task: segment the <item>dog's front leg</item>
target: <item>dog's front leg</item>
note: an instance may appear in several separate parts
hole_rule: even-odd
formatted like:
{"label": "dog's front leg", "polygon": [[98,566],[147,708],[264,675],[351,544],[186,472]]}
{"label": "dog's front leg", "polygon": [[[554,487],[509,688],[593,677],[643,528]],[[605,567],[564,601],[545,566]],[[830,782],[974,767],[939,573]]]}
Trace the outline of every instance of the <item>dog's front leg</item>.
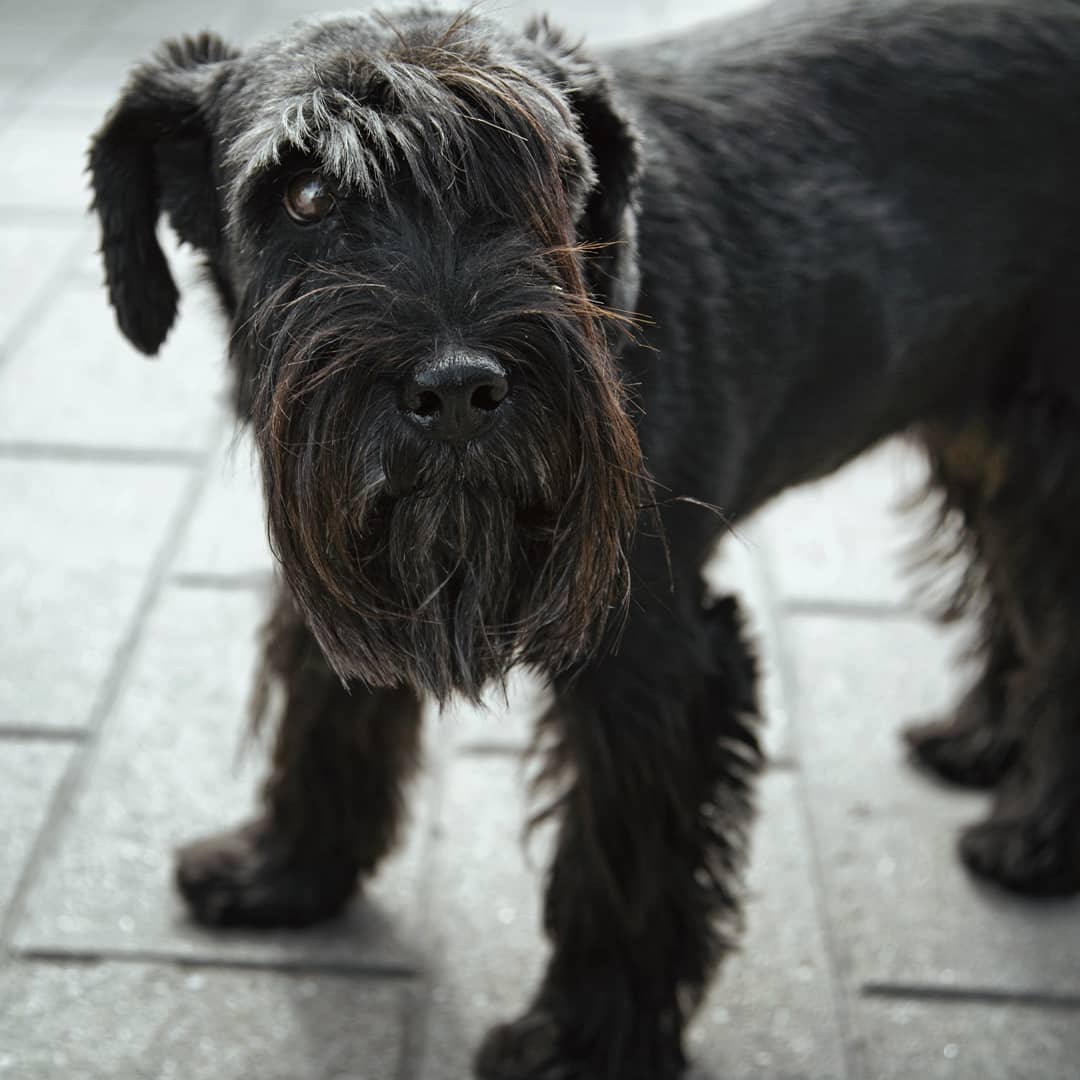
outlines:
{"label": "dog's front leg", "polygon": [[257,721],[270,705],[269,697],[279,691],[283,698],[270,774],[264,786],[261,814],[249,823],[188,845],[179,853],[177,884],[197,919],[205,924],[260,927],[305,925],[332,917],[347,903],[361,877],[371,873],[395,843],[404,811],[404,788],[418,762],[420,707],[416,693],[403,689],[370,690],[358,684],[347,690],[329,665],[283,586],[264,635],[264,654],[253,706]]}
{"label": "dog's front leg", "polygon": [[753,782],[760,760],[755,734],[754,665],[742,641],[735,601],[729,598],[703,611],[695,594],[678,613],[671,592],[634,610],[617,655],[607,657],[574,679],[556,683],[556,704],[546,719],[554,733],[553,766],[570,769],[572,777],[560,805],[560,832],[545,903],[545,927],[554,949],[534,1006],[522,1019],[493,1030],[479,1053],[477,1068],[483,1080],[674,1080],[683,1070],[682,1033],[714,967],[731,946],[739,928],[740,871],[744,860]]}

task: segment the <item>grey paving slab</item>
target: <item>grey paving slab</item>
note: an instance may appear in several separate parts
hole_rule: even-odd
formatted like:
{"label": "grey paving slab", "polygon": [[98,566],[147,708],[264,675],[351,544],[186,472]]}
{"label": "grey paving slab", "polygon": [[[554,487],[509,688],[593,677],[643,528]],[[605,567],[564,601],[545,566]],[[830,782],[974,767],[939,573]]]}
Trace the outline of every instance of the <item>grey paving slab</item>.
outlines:
{"label": "grey paving slab", "polygon": [[257,459],[249,436],[230,428],[210,465],[210,479],[194,512],[173,568],[175,575],[226,575],[256,580],[269,577],[274,565],[267,538]]}
{"label": "grey paving slab", "polygon": [[0,1075],[7,1080],[354,1080],[390,1080],[397,1075],[401,1036],[402,984],[330,976],[293,978],[264,972],[183,971],[139,965],[107,963],[71,965],[17,965],[0,974]]}
{"label": "grey paving slab", "polygon": [[13,221],[0,221],[0,251],[4,256],[5,272],[0,281],[0,364],[3,360],[6,338],[25,316],[28,309],[39,304],[42,288],[55,278],[80,242],[89,243],[89,230],[83,222],[54,222],[46,220],[24,225]]}
{"label": "grey paving slab", "polygon": [[5,513],[0,521],[0,551],[5,561],[22,554],[54,569],[79,569],[104,573],[125,569],[142,572],[150,561],[179,494],[191,475],[188,466],[26,459],[17,457],[0,458],[0,489]]}
{"label": "grey paving slab", "polygon": [[84,209],[89,205],[88,180],[85,172],[87,148],[91,131],[82,115],[52,114],[50,123],[45,123],[30,110],[5,126],[4,135],[8,152],[0,160],[0,201],[3,205],[31,208],[63,208]]}
{"label": "grey paving slab", "polygon": [[77,41],[80,33],[85,32],[86,20],[93,15],[92,5],[75,3],[70,0],[65,3],[55,3],[36,11],[24,5],[15,17],[3,11],[3,34],[0,38],[0,59],[10,62],[38,65],[68,49]]}
{"label": "grey paving slab", "polygon": [[[83,54],[72,59],[70,63],[39,70],[34,78],[12,86],[12,107],[18,109],[17,117],[29,122],[31,118],[39,119],[47,114],[57,117],[65,111],[69,113],[69,126],[84,133],[89,147],[89,137],[105,118],[106,112],[116,103],[127,75],[140,60],[149,59],[157,42],[133,39],[120,56]],[[84,199],[81,206],[89,205],[89,199]]]}
{"label": "grey paving slab", "polygon": [[154,955],[251,963],[406,969],[415,966],[419,921],[417,902],[428,823],[423,793],[416,802],[416,823],[404,845],[345,919],[317,930],[288,934],[209,933],[191,924],[171,886],[173,848],[181,842],[235,823],[250,813],[265,760],[262,752],[242,753],[246,700],[255,657],[254,632],[262,613],[261,597],[249,592],[167,589],[143,635],[125,690],[104,730],[86,781],[72,808],[59,844],[44,863],[15,942],[21,951]]}
{"label": "grey paving slab", "polygon": [[724,540],[715,556],[704,568],[703,575],[709,588],[716,594],[734,593],[739,599],[746,622],[746,636],[758,659],[759,681],[759,702],[764,722],[762,744],[771,761],[788,761],[794,756],[791,726],[784,686],[784,675],[788,661],[785,641],[779,630],[779,611],[764,569],[765,546],[761,539],[759,526],[754,522],[746,525]]}
{"label": "grey paving slab", "polygon": [[3,12],[12,26],[21,28],[25,34],[36,33],[55,37],[60,30],[73,34],[89,25],[97,24],[115,10],[124,7],[126,0],[92,0],[82,3],[77,0],[36,0],[31,6],[7,2],[3,5]]}
{"label": "grey paving slab", "polygon": [[[155,31],[140,34],[110,34],[94,43],[70,61],[40,74],[34,82],[14,91],[15,99],[26,104],[26,117],[35,118],[60,110],[69,110],[82,120],[82,128],[87,137],[101,124],[108,109],[114,105],[129,74],[138,63],[149,60],[166,35]],[[188,29],[195,33],[203,25],[195,21]]]}
{"label": "grey paving slab", "polygon": [[4,779],[3,814],[3,842],[0,846],[0,923],[4,918],[7,908],[12,899],[37,835],[43,824],[57,786],[71,758],[74,747],[57,743],[24,741],[8,742],[0,739],[0,774]]}
{"label": "grey paving slab", "polygon": [[760,814],[753,836],[748,884],[747,932],[740,952],[734,955],[705,1002],[690,1039],[690,1050],[699,1067],[692,1080],[722,1080],[768,1076],[777,1080],[805,1080],[810,1077],[843,1080],[847,1074],[837,1007],[837,988],[834,984],[813,879],[811,844],[796,792],[797,779],[789,774],[767,774],[759,793]]}
{"label": "grey paving slab", "polygon": [[22,19],[13,19],[5,18],[5,32],[0,41],[0,59],[13,63],[23,63],[35,59],[47,49],[51,47],[55,31],[53,26]]}
{"label": "grey paving slab", "polygon": [[10,100],[26,85],[37,64],[34,58],[29,56],[13,56],[7,55],[0,58],[0,100]]}
{"label": "grey paving slab", "polygon": [[[420,1080],[459,1080],[466,1076],[473,1051],[488,1026],[523,1009],[542,971],[545,952],[538,929],[540,892],[546,856],[542,841],[530,846],[527,858],[520,842],[525,815],[520,768],[508,759],[460,759],[451,768],[431,911],[442,947],[436,966],[425,1062],[419,1072]],[[700,1080],[722,1077],[844,1077],[844,1068],[828,970],[809,880],[808,848],[794,800],[792,777],[777,774],[766,779],[752,868],[748,934],[743,952],[734,958],[704,1005],[689,1042]]]}
{"label": "grey paving slab", "polygon": [[75,283],[58,297],[8,358],[0,374],[0,440],[197,451],[207,448],[223,413],[225,392],[224,333],[195,296],[184,302],[180,318],[157,359],[150,360],[129,346],[118,330],[103,288]]}
{"label": "grey paving slab", "polygon": [[829,910],[845,973],[857,984],[963,987],[1025,993],[1080,993],[1080,901],[1038,902],[1016,898],[977,883],[965,874],[953,850],[959,828],[984,814],[986,799],[944,788],[906,766],[896,732],[902,720],[935,712],[953,697],[957,680],[947,663],[955,642],[927,624],[904,620],[882,621],[807,616],[789,620],[797,666],[797,725]]}
{"label": "grey paving slab", "polygon": [[954,1002],[863,1002],[854,1014],[861,1027],[867,1080],[1074,1080],[1080,1072],[1080,1015],[1077,1011],[997,1005],[979,1005]]}
{"label": "grey paving slab", "polygon": [[908,604],[912,597],[912,576],[904,570],[913,544],[924,535],[925,514],[918,510],[901,513],[897,505],[920,487],[926,472],[917,450],[895,440],[866,455],[828,479],[790,491],[771,503],[758,518],[759,534],[782,600],[861,604]]}
{"label": "grey paving slab", "polygon": [[0,636],[4,637],[0,667],[0,729],[87,729],[99,690],[122,641],[142,587],[142,576],[128,571],[109,574],[76,570],[53,572],[22,563],[0,566],[0,589],[6,601],[0,609]]}
{"label": "grey paving slab", "polygon": [[463,758],[455,762],[450,771],[431,893],[433,935],[439,955],[434,961],[432,1005],[423,1061],[416,1080],[457,1080],[468,1075],[473,1052],[483,1034],[494,1023],[521,1010],[542,971],[543,948],[539,934],[539,892],[545,855],[541,845],[532,846],[527,862],[521,844],[525,816],[522,769],[517,762],[495,758],[480,760]]}
{"label": "grey paving slab", "polygon": [[189,480],[188,468],[14,460],[0,460],[0,597],[0,727],[85,728],[100,687],[127,629],[145,580]]}

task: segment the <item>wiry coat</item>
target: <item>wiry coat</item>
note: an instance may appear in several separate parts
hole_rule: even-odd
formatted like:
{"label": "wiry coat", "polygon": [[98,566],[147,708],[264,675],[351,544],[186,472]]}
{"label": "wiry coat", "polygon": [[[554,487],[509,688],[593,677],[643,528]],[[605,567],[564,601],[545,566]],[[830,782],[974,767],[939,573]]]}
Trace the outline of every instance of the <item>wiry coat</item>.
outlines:
{"label": "wiry coat", "polygon": [[[241,54],[211,36],[172,44],[137,72],[91,148],[109,287],[122,330],[144,351],[156,351],[174,318],[177,293],[153,231],[159,213],[204,254],[230,324],[239,414],[252,422],[263,465],[270,528],[284,581],[269,628],[257,712],[279,682],[286,700],[262,817],[185,851],[178,880],[198,916],[211,923],[303,924],[337,911],[392,843],[416,754],[418,692],[476,694],[519,660],[545,672],[557,699],[543,726],[560,830],[544,908],[553,959],[529,1013],[488,1037],[477,1068],[489,1080],[672,1080],[683,1068],[682,1029],[738,930],[739,886],[757,751],[754,671],[733,601],[705,598],[698,570],[720,533],[786,486],[825,474],[886,435],[905,430],[927,445],[943,507],[942,549],[970,562],[952,613],[977,600],[986,670],[949,721],[911,734],[917,753],[954,780],[1001,784],[992,817],[964,834],[962,852],[972,869],[1023,892],[1080,889],[1080,743],[1071,640],[1080,617],[1073,567],[1080,453],[1074,300],[1080,219],[1080,5],[1074,0],[834,0],[774,7],[660,42],[614,50],[600,64],[543,22],[514,35],[477,16],[420,11],[307,25]],[[433,439],[402,394],[416,371],[467,351],[507,378],[483,435],[460,443]],[[331,184],[336,205],[318,224],[295,225],[281,207],[296,174]]]}

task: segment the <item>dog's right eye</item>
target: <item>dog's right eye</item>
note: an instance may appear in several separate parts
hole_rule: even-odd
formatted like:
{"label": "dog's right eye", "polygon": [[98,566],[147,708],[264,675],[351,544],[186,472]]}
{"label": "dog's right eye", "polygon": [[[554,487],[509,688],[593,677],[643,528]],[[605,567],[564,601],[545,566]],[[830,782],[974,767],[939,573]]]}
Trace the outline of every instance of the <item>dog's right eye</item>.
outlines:
{"label": "dog's right eye", "polygon": [[290,217],[295,221],[302,224],[310,224],[320,222],[331,212],[335,205],[335,199],[330,187],[318,172],[305,172],[292,177],[284,194],[283,203]]}

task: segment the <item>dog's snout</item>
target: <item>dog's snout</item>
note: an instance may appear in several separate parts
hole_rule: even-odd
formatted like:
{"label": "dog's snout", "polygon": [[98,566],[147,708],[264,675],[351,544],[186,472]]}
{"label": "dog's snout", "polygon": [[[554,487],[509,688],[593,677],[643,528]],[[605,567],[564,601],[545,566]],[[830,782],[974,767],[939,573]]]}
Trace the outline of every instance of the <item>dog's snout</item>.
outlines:
{"label": "dog's snout", "polygon": [[467,441],[489,427],[510,392],[505,370],[497,360],[488,354],[474,351],[457,350],[446,352],[417,366],[403,388],[400,405],[406,418],[424,429],[432,436],[450,442]]}

